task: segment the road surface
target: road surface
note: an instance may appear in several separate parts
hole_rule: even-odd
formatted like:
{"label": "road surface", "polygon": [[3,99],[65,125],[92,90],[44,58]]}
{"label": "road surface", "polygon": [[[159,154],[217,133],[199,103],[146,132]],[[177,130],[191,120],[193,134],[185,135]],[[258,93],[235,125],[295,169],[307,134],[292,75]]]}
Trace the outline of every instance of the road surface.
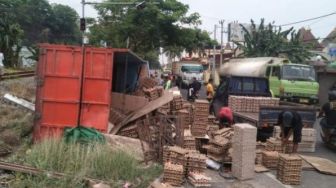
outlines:
{"label": "road surface", "polygon": [[[297,186],[285,185],[280,182],[276,179],[276,171],[272,171],[265,173],[260,173],[256,174],[255,178],[251,180],[243,181],[233,180],[229,180],[225,179],[219,175],[217,171],[211,170],[207,170],[206,172],[208,176],[212,178],[212,187],[215,188],[293,188],[336,188],[336,176],[322,174],[316,171],[302,171],[301,181],[301,185]],[[326,147],[322,142],[320,135],[320,129],[319,124],[317,121],[314,126],[317,132],[317,136],[316,151],[313,153],[301,153],[308,156],[313,156],[325,158],[336,162],[336,152],[332,151]],[[205,87],[203,86],[199,94],[199,99],[205,99],[206,97]],[[187,90],[181,90],[181,94],[185,100],[187,95]],[[192,187],[191,185],[187,184],[185,186],[186,188]]]}

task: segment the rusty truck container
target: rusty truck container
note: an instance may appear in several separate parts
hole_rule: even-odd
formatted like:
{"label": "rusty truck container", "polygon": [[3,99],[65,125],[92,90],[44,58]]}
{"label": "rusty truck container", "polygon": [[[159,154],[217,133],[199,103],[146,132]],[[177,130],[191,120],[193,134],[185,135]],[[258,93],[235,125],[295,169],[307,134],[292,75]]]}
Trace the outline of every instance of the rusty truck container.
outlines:
{"label": "rusty truck container", "polygon": [[113,65],[113,49],[97,48],[86,47],[83,54],[83,48],[76,46],[52,45],[43,43],[40,47],[40,56],[37,68],[37,77],[36,112],[34,132],[34,139],[37,140],[47,137],[60,137],[63,133],[64,127],[76,127],[78,123],[83,126],[88,127],[92,127],[102,132],[107,132],[108,119],[111,100],[112,75]]}
{"label": "rusty truck container", "polygon": [[144,61],[128,49],[102,48],[87,47],[60,45],[40,44],[40,56],[36,71],[37,77],[36,76],[37,86],[34,131],[34,140],[39,140],[43,138],[56,137],[61,137],[63,133],[64,128],[68,127],[73,128],[79,125],[94,128],[104,133],[108,131],[108,127],[111,102],[113,102],[111,98],[112,92],[123,93],[135,92],[141,72],[146,72],[145,70],[148,66],[148,62]]}

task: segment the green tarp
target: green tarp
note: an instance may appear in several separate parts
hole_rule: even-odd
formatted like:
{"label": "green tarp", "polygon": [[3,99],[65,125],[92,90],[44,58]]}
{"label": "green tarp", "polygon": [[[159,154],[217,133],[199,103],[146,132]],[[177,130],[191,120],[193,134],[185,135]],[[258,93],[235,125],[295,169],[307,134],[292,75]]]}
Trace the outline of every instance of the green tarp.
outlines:
{"label": "green tarp", "polygon": [[66,142],[74,142],[78,143],[87,144],[92,142],[96,142],[105,143],[105,138],[100,132],[93,128],[90,128],[79,126],[75,128],[66,128],[64,131],[64,137]]}

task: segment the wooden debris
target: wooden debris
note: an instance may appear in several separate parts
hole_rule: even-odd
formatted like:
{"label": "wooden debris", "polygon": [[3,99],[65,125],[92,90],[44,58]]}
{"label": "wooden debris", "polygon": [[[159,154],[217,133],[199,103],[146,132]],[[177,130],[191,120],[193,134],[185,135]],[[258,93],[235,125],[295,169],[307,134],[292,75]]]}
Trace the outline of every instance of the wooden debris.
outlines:
{"label": "wooden debris", "polygon": [[261,106],[279,106],[279,100],[278,98],[264,97],[256,97],[238,96],[229,96],[229,102],[228,106],[235,112],[259,112],[260,105]]}
{"label": "wooden debris", "polygon": [[261,173],[271,171],[269,169],[262,165],[259,164],[255,166],[255,172],[257,173]]}
{"label": "wooden debris", "polygon": [[206,177],[204,173],[200,173],[190,172],[188,174],[188,180],[190,183],[191,184],[195,187],[211,187],[211,178],[207,176]]}
{"label": "wooden debris", "polygon": [[276,169],[278,164],[279,154],[277,151],[263,151],[262,154],[262,162],[263,166],[264,166],[271,169]]}
{"label": "wooden debris", "polygon": [[280,153],[284,152],[283,151],[282,144],[281,145],[281,140],[274,138],[270,138],[266,141],[266,145],[265,149],[268,151],[276,151]]}
{"label": "wooden debris", "polygon": [[330,160],[318,157],[304,156],[306,155],[300,155],[301,158],[310,164],[316,169],[320,172],[324,174],[332,175],[336,176],[336,163]]}
{"label": "wooden debris", "polygon": [[[303,128],[302,130],[302,134],[301,141],[298,145],[298,152],[315,152],[317,136],[316,131],[314,128]],[[280,138],[281,128],[277,126],[276,126],[274,130],[273,136],[274,138],[279,140]],[[286,149],[286,153],[288,153],[292,148],[292,143],[290,143]],[[293,136],[292,135],[289,139],[289,141],[291,141],[293,140]]]}
{"label": "wooden debris", "polygon": [[291,155],[283,154],[279,154],[279,158],[277,174],[277,179],[281,181],[283,184],[296,185],[300,185],[301,179],[302,163],[302,159],[297,155]]}
{"label": "wooden debris", "polygon": [[139,80],[139,88],[144,88],[148,89],[153,88],[158,85],[157,81],[154,79],[148,78],[150,77],[146,77]]}
{"label": "wooden debris", "polygon": [[188,152],[190,153],[186,154],[187,164],[187,171],[190,172],[198,172],[203,173],[206,168],[206,156],[195,151],[194,152],[190,151]]}
{"label": "wooden debris", "polygon": [[191,128],[191,132],[194,136],[201,137],[205,136],[207,132],[208,121],[209,107],[209,102],[205,100],[196,100],[195,102],[194,121],[194,122]]}
{"label": "wooden debris", "polygon": [[132,138],[136,138],[140,137],[138,135],[138,131],[137,126],[138,125],[134,124],[123,128],[119,131],[118,135]]}
{"label": "wooden debris", "polygon": [[184,169],[183,165],[173,164],[168,162],[164,164],[163,182],[174,186],[181,186],[184,180]]}
{"label": "wooden debris", "polygon": [[111,122],[113,124],[117,124],[124,120],[124,118],[127,116],[118,110],[113,108],[110,109],[109,122]]}
{"label": "wooden debris", "polygon": [[191,136],[184,136],[184,148],[187,149],[192,150],[196,150],[196,142],[195,137]]}
{"label": "wooden debris", "polygon": [[170,104],[171,108],[171,111],[177,111],[183,109],[183,99],[181,95],[177,96],[174,96],[173,100]]}

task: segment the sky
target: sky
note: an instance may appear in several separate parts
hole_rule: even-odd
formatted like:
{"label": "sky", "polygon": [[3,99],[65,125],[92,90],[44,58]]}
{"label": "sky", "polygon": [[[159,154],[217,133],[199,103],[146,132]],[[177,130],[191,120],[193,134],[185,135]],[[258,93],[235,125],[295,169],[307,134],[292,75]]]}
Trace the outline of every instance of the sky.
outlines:
{"label": "sky", "polygon": [[[324,15],[331,13],[336,12],[336,0],[181,0],[179,1],[185,4],[189,4],[189,13],[198,12],[201,16],[202,24],[199,28],[212,32],[215,24],[219,24],[219,20],[225,20],[225,25],[230,22],[235,21],[242,23],[250,23],[251,19],[255,20],[257,24],[261,18],[265,18],[266,23],[272,22],[274,21],[276,25],[280,25],[290,23]],[[302,27],[310,28],[315,37],[322,38],[326,37],[336,26],[336,13],[335,15],[299,24],[292,25],[295,29],[299,29]],[[48,0],[52,3],[66,4],[72,7],[77,11],[79,15],[82,15],[81,0]],[[91,17],[97,17],[97,14],[93,7],[87,5],[85,8],[86,16]],[[104,0],[85,0],[92,2],[101,2]],[[284,29],[291,27],[291,25],[283,28]]]}

